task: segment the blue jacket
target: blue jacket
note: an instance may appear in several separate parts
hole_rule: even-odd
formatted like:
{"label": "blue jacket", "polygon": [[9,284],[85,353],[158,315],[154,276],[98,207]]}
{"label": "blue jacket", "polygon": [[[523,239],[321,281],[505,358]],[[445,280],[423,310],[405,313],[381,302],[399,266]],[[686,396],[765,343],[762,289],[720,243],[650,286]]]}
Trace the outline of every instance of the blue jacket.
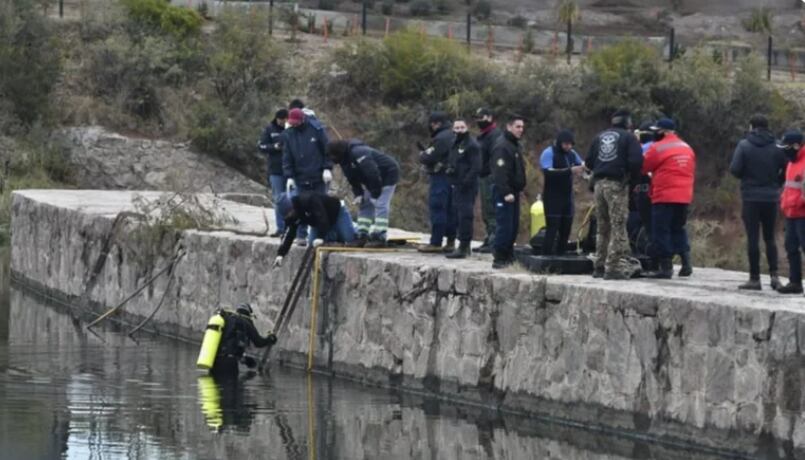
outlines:
{"label": "blue jacket", "polygon": [[274,120],[266,126],[258,143],[259,150],[267,155],[268,159],[268,175],[283,175],[282,154],[282,149],[281,140],[284,127],[279,125]]}
{"label": "blue jacket", "polygon": [[319,123],[306,120],[297,127],[290,127],[283,132],[282,139],[283,154],[282,163],[284,176],[293,179],[298,186],[311,187],[322,183],[322,171],[326,169],[332,169],[332,164],[326,154],[325,148],[329,141],[324,129]]}
{"label": "blue jacket", "polygon": [[399,166],[396,160],[390,156],[368,146],[358,139],[352,139],[349,144],[348,152],[341,164],[342,170],[356,196],[362,196],[364,187],[370,194],[375,200],[381,195],[383,186],[396,185],[399,180]]}

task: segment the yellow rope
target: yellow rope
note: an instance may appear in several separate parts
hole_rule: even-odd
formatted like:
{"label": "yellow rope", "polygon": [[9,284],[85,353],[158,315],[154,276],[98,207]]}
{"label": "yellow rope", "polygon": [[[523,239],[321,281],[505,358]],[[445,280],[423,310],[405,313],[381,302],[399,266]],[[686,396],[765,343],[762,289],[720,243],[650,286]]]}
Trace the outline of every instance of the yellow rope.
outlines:
{"label": "yellow rope", "polygon": [[329,247],[321,246],[316,249],[314,259],[312,295],[311,302],[311,315],[309,335],[309,346],[307,372],[312,371],[315,346],[316,329],[319,294],[319,274],[321,266],[321,253],[326,252],[351,253],[355,252],[368,253],[378,253],[399,252],[403,249],[391,248],[369,248]]}
{"label": "yellow rope", "polygon": [[316,456],[316,450],[315,452],[316,445],[314,408],[313,389],[313,376],[309,373],[307,376],[307,394],[308,432],[308,458],[311,460],[315,460]]}

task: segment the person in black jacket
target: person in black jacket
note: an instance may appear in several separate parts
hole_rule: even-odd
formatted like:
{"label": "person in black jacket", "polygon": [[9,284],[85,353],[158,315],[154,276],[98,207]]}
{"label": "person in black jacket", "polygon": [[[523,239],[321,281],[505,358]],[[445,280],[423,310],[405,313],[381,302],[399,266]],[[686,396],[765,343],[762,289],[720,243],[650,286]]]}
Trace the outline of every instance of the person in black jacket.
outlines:
{"label": "person in black jacket", "polygon": [[640,180],[643,157],[641,145],[631,129],[631,114],[625,110],[618,110],[611,119],[611,127],[599,134],[592,143],[585,164],[586,168],[592,172],[593,177],[597,227],[596,259],[593,276],[616,280],[630,279],[639,268],[639,262],[632,257],[626,227],[628,216],[628,197],[631,183],[636,183]]}
{"label": "person in black jacket", "polygon": [[[430,178],[429,199],[429,209],[431,225],[431,235],[429,244],[419,248],[420,252],[432,253],[439,252],[450,252],[454,251],[456,229],[455,218],[452,208],[452,190],[446,172],[449,154],[454,142],[455,137],[451,129],[452,125],[447,114],[443,112],[433,112],[429,118],[429,126],[432,138],[431,145],[420,153],[420,162],[426,170]],[[442,247],[443,239],[447,236],[447,245]]]}
{"label": "person in black jacket", "polygon": [[339,199],[322,193],[314,192],[303,192],[286,200],[282,205],[287,228],[283,238],[274,263],[275,267],[281,266],[283,258],[288,253],[300,226],[311,226],[311,231],[309,237],[315,247],[325,242],[352,243],[355,238],[354,226],[348,211]]}
{"label": "person in black jacket", "polygon": [[470,246],[472,242],[475,200],[478,193],[478,180],[481,167],[481,155],[480,146],[470,135],[466,121],[458,118],[453,125],[453,131],[455,135],[455,141],[448,158],[447,174],[453,189],[454,207],[458,229],[459,246],[454,252],[447,254],[447,258],[456,259],[466,258],[471,252]]}
{"label": "person in black jacket", "polygon": [[486,235],[482,245],[475,251],[481,253],[488,253],[492,252],[495,230],[495,209],[492,192],[493,182],[491,175],[490,160],[492,148],[503,132],[498,128],[492,110],[485,108],[479,108],[476,112],[476,123],[480,131],[476,139],[480,145],[482,162],[479,185],[482,217],[486,231]]}
{"label": "person in black jacket", "polygon": [[494,259],[492,267],[496,269],[504,268],[512,264],[514,260],[514,244],[518,235],[520,211],[520,195],[525,188],[526,184],[525,166],[521,151],[520,141],[524,131],[524,117],[514,115],[509,118],[505,131],[493,148],[490,160],[491,172],[494,184],[493,193],[496,215],[496,232],[494,242]]}
{"label": "person in black jacket", "polygon": [[274,118],[264,129],[258,144],[259,150],[267,155],[268,173],[267,171],[268,184],[271,190],[275,213],[276,231],[269,236],[276,237],[281,235],[284,231],[284,223],[282,214],[277,210],[279,201],[282,195],[286,190],[286,177],[284,176],[282,162],[282,148],[281,139],[285,124],[288,117],[288,111],[285,109],[280,109],[275,114]]}
{"label": "person in black jacket", "polygon": [[760,255],[758,238],[762,228],[771,280],[771,287],[776,290],[782,286],[777,274],[778,266],[778,258],[775,237],[775,227],[779,200],[787,161],[784,153],[776,144],[774,136],[769,130],[768,119],[762,115],[754,115],[750,121],[750,133],[738,143],[730,165],[730,173],[741,181],[742,216],[747,236],[747,247],[750,269],[750,278],[748,282],[740,285],[738,289],[761,290],[759,261]]}
{"label": "person in black jacket", "polygon": [[253,322],[253,309],[248,303],[238,304],[235,313],[225,310],[220,312],[225,322],[219,347],[210,373],[217,378],[236,378],[239,372],[238,364],[242,359],[246,349],[250,343],[257,347],[265,347],[277,340],[272,336],[262,337],[257,331]]}
{"label": "person in black jacket", "polygon": [[328,155],[333,162],[340,165],[343,173],[350,185],[355,196],[355,201],[359,206],[357,226],[358,233],[355,246],[380,247],[385,246],[389,224],[390,206],[400,175],[399,166],[396,160],[388,155],[368,146],[358,139],[347,141],[335,141],[328,144],[327,151]]}
{"label": "person in black jacket", "polygon": [[554,144],[543,151],[540,157],[540,164],[544,177],[543,199],[546,219],[546,230],[542,249],[544,255],[561,255],[565,252],[573,221],[574,213],[573,190],[573,175],[582,173],[583,167],[583,161],[579,155],[574,149],[575,141],[573,131],[563,130],[557,134]]}

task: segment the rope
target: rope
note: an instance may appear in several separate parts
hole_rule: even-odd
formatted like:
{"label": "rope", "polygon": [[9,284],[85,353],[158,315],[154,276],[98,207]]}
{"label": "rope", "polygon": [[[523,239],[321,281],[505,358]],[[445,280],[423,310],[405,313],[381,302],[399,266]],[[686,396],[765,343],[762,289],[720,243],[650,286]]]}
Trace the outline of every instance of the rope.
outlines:
{"label": "rope", "polygon": [[581,251],[582,237],[582,233],[584,229],[588,227],[593,213],[595,209],[595,205],[593,204],[587,212],[584,220],[579,228],[577,236],[577,246],[576,250],[577,254],[581,254],[582,250]]}
{"label": "rope", "polygon": [[180,250],[170,269],[170,276],[159,302],[155,308],[148,316],[130,331],[127,335],[132,338],[134,334],[144,327],[155,315],[161,307],[170,289],[175,278],[175,268],[179,261],[184,255],[184,251]]}

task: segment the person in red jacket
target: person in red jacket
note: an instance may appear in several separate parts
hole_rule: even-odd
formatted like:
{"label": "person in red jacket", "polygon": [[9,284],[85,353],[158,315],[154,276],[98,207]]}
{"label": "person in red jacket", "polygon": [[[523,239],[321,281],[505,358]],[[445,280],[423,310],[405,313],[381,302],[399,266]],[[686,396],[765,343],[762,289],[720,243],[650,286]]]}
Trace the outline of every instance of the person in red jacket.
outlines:
{"label": "person in red jacket", "polygon": [[781,198],[781,208],[786,220],[785,225],[785,248],[789,264],[789,283],[776,289],[781,294],[799,294],[803,292],[801,258],[800,250],[805,251],[805,197],[803,197],[803,181],[805,177],[805,146],[803,146],[803,134],[798,131],[789,131],[784,134],[782,141],[777,146],[783,150],[789,162],[786,169],[785,182]]}
{"label": "person in red jacket", "polygon": [[692,275],[692,266],[690,260],[690,249],[686,228],[688,209],[693,197],[696,158],[693,149],[677,135],[674,121],[663,117],[651,128],[657,132],[656,140],[645,153],[642,170],[642,174],[652,174],[650,193],[652,205],[652,247],[653,255],[659,259],[659,271],[652,276],[656,278],[670,279],[673,275],[672,257],[676,254],[680,254],[682,258],[682,267],[678,275],[683,277]]}

